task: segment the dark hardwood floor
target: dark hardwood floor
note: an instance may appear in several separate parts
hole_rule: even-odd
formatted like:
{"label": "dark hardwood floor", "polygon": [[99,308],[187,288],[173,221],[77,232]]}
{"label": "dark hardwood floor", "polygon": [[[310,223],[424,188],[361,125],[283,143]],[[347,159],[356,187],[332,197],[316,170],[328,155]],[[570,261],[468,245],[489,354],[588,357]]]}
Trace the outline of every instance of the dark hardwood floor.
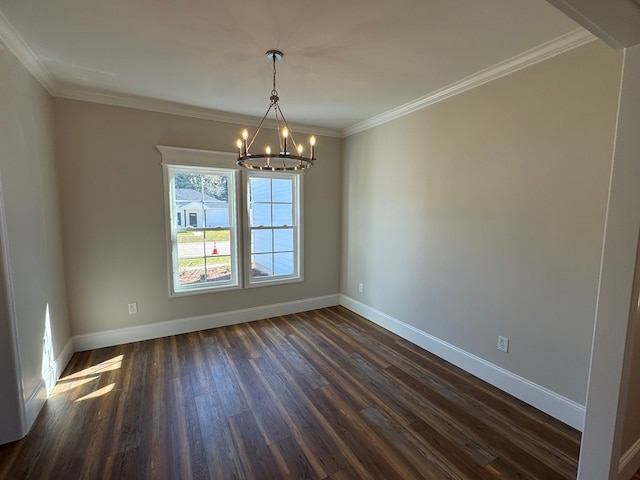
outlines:
{"label": "dark hardwood floor", "polygon": [[0,479],[8,479],[332,479],[408,480],[413,479],[575,479],[581,434],[369,322],[340,306],[245,324],[90,351],[75,354],[29,435],[24,440],[0,447]]}

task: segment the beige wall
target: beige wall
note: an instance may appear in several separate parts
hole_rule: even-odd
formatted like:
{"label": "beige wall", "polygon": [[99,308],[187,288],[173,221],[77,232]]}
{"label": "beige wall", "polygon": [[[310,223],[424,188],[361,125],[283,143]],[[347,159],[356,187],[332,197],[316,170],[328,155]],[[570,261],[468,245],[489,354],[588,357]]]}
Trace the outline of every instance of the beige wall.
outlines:
{"label": "beige wall", "polygon": [[[5,253],[3,279],[3,315],[0,321],[0,376],[2,383],[0,398],[0,443],[13,436],[16,419],[21,419],[21,412],[6,406],[10,403],[15,406],[15,396],[31,414],[37,413],[42,387],[44,338],[47,304],[49,308],[54,356],[58,356],[70,338],[60,231],[53,130],[53,109],[51,97],[8,50],[0,51],[0,186],[5,230],[0,241]],[[30,417],[23,421],[22,428],[29,428]],[[17,348],[20,357],[10,358]],[[16,328],[11,328],[10,314],[13,318]],[[14,383],[16,375],[23,388]],[[5,421],[13,425],[5,430]]]}
{"label": "beige wall", "polygon": [[[576,402],[584,405],[593,329],[622,56],[597,41],[376,128],[348,137],[344,142],[344,187],[342,292],[348,296]],[[509,354],[496,351],[497,335],[511,338]],[[364,283],[364,293],[357,292],[358,283]]]}
{"label": "beige wall", "polygon": [[[321,137],[318,141],[316,166],[304,176],[304,282],[285,285],[173,298],[168,297],[168,272],[165,227],[165,214],[161,157],[155,145],[163,145],[232,152],[241,127],[236,125],[131,109],[60,99],[56,99],[55,104],[63,226],[70,310],[74,335],[83,334],[297,300],[339,293],[340,229],[340,139]],[[128,315],[127,303],[138,302],[139,315]]]}

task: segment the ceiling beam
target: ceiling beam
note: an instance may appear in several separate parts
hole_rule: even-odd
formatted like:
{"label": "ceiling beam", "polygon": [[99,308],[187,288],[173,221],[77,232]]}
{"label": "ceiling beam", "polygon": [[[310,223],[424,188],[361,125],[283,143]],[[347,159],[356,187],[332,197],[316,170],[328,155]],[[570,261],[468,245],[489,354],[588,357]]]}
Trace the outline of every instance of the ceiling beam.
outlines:
{"label": "ceiling beam", "polygon": [[546,0],[573,20],[614,48],[618,49],[631,47],[640,44],[640,0]]}

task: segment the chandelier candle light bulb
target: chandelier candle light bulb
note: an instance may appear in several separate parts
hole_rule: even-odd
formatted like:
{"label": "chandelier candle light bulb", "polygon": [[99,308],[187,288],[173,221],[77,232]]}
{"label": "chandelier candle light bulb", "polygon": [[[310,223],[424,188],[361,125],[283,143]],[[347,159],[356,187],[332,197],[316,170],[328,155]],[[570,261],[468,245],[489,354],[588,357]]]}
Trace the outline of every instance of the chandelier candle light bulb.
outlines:
{"label": "chandelier candle light bulb", "polygon": [[248,139],[248,130],[246,129],[244,129],[242,133],[243,145],[243,155],[247,155],[248,149],[247,141]]}
{"label": "chandelier candle light bulb", "polygon": [[283,152],[286,156],[287,152],[287,141],[288,135],[289,133],[287,128],[283,128],[282,130],[283,146]]}
{"label": "chandelier candle light bulb", "polygon": [[[315,150],[316,140],[315,136],[311,136],[309,140],[311,154],[307,157],[303,155],[304,146],[296,143],[290,128],[279,105],[279,97],[276,88],[276,61],[283,59],[283,53],[276,50],[268,50],[265,57],[273,63],[273,87],[270,98],[270,104],[255,133],[249,141],[249,131],[245,129],[241,133],[242,137],[235,142],[238,149],[238,158],[236,163],[243,168],[274,171],[295,171],[304,170],[313,166],[315,160]],[[282,151],[271,152],[271,148],[267,146],[264,154],[251,154],[249,150],[258,136],[265,120],[271,111],[274,111],[276,131],[282,136],[278,140],[278,144],[282,147]],[[289,137],[295,150],[293,154],[288,151],[288,143]]]}

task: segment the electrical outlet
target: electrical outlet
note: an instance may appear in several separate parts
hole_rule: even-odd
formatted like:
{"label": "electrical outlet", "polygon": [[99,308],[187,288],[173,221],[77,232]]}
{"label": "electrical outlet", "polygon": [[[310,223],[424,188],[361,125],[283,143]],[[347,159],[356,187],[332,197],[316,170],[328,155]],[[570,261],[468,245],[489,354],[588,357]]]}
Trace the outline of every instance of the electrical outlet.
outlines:
{"label": "electrical outlet", "polygon": [[138,312],[138,307],[136,302],[132,303],[129,303],[128,306],[128,312],[130,315],[139,313]]}
{"label": "electrical outlet", "polygon": [[507,353],[509,348],[509,339],[506,337],[502,336],[498,336],[497,350]]}
{"label": "electrical outlet", "polygon": [[363,293],[364,289],[364,287],[363,283],[359,283],[358,288],[359,293]]}

